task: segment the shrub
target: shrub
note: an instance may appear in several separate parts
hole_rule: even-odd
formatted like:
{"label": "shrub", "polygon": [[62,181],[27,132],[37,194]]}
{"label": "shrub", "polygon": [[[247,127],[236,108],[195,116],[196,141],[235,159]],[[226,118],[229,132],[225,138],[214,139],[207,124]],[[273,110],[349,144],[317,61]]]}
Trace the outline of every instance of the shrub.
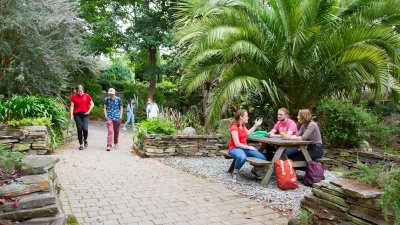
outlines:
{"label": "shrub", "polygon": [[19,120],[26,118],[35,118],[46,117],[50,119],[52,125],[50,130],[52,137],[52,146],[55,147],[60,143],[62,143],[64,138],[64,131],[67,130],[70,124],[70,120],[67,119],[67,113],[66,109],[63,104],[56,99],[41,96],[29,95],[17,95],[8,100],[4,100],[0,101],[0,121]]}
{"label": "shrub", "polygon": [[139,130],[137,134],[136,135],[139,140],[143,141],[143,139],[145,134],[161,134],[170,135],[175,134],[176,131],[175,126],[171,121],[161,118],[158,117],[154,118],[148,119],[140,124]]}
{"label": "shrub", "polygon": [[331,100],[323,101],[317,108],[317,113],[321,130],[325,143],[333,147],[342,147],[346,148],[357,147],[361,144],[362,140],[366,140],[382,148],[388,148],[388,144],[385,138],[390,134],[398,134],[399,130],[395,127],[381,122],[381,118],[375,115],[370,111],[361,107],[355,106],[353,104]]}
{"label": "shrub", "polygon": [[53,127],[52,126],[52,123],[50,119],[46,117],[40,117],[38,118],[26,118],[19,120],[11,120],[7,122],[8,126],[16,127],[19,126],[46,126],[49,128]]}
{"label": "shrub", "polygon": [[103,107],[101,106],[94,106],[94,107],[91,112],[90,115],[90,119],[102,119],[104,118],[104,114]]}
{"label": "shrub", "polygon": [[382,163],[378,164],[370,165],[357,162],[357,168],[348,172],[343,175],[346,177],[356,179],[361,183],[367,184],[373,186],[379,187],[384,189],[384,193],[381,200],[381,203],[384,215],[387,216],[390,208],[392,210],[395,220],[395,224],[400,224],[400,168],[396,167],[385,167]]}

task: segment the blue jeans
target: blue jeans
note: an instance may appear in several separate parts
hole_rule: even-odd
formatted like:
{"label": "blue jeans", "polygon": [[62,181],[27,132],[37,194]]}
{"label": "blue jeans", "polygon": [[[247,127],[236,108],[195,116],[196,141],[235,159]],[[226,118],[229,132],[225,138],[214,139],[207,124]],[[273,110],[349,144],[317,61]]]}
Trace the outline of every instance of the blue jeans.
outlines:
{"label": "blue jeans", "polygon": [[230,150],[229,154],[236,160],[235,165],[235,169],[239,170],[244,164],[246,161],[247,157],[255,157],[263,160],[267,160],[265,156],[260,152],[256,150],[243,149],[239,148],[235,148]]}
{"label": "blue jeans", "polygon": [[132,126],[134,126],[134,114],[130,113],[127,113],[127,119],[124,126],[126,127],[126,125],[128,125],[131,120]]}

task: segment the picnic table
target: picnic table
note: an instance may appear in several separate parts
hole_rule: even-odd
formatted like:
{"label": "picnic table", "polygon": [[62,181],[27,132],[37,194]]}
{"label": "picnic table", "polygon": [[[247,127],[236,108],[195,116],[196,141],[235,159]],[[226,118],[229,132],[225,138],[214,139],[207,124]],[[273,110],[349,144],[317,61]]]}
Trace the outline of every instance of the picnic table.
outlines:
{"label": "picnic table", "polygon": [[[253,142],[262,143],[258,150],[262,152],[265,150],[267,144],[273,145],[277,147],[277,150],[274,155],[272,161],[267,161],[255,158],[248,157],[248,162],[253,166],[267,170],[261,182],[262,187],[263,186],[267,185],[273,172],[275,168],[273,164],[276,160],[281,159],[284,154],[284,149],[293,149],[295,148],[300,150],[305,157],[306,161],[298,161],[294,162],[294,167],[306,167],[308,162],[312,160],[307,150],[307,145],[313,143],[309,141],[286,140],[281,138],[258,137],[256,138],[247,138],[247,142]],[[229,173],[233,171],[235,160],[234,160],[229,170]]]}

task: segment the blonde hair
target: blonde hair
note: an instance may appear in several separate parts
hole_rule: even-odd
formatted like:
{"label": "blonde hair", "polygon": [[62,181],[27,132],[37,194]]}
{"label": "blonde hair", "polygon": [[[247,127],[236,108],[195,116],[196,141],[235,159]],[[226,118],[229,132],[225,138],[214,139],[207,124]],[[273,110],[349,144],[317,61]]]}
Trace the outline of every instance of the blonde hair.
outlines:
{"label": "blonde hair", "polygon": [[231,122],[232,125],[239,125],[240,117],[244,115],[247,111],[243,109],[241,109],[237,110],[234,114],[234,117]]}
{"label": "blonde hair", "polygon": [[289,115],[289,110],[286,108],[282,108],[278,109],[278,111],[282,111],[287,115]]}
{"label": "blonde hair", "polygon": [[310,110],[308,109],[300,109],[298,113],[299,117],[299,122],[307,125],[312,121],[312,114]]}

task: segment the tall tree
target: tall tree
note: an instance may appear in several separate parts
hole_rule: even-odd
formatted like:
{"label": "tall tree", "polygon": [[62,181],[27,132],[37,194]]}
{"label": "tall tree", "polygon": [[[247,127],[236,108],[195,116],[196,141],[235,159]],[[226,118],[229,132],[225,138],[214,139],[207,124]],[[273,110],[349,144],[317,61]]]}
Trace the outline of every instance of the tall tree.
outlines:
{"label": "tall tree", "polygon": [[0,0],[0,84],[2,91],[10,94],[15,91],[22,92],[31,92],[51,94],[58,94],[65,85],[68,76],[78,71],[82,68],[88,66],[92,60],[84,55],[80,47],[82,43],[82,34],[87,24],[78,16],[76,7],[69,0],[39,0],[35,1],[23,0]]}
{"label": "tall tree", "polygon": [[157,55],[162,47],[166,48],[170,46],[172,34],[173,17],[172,14],[176,1],[172,0],[110,0],[81,0],[81,16],[91,23],[91,33],[88,37],[88,42],[93,52],[98,53],[110,53],[112,49],[122,48],[127,51],[146,51],[148,54],[147,64],[145,69],[145,73],[149,81],[148,97],[153,99],[157,76],[160,72],[160,68],[157,65]]}
{"label": "tall tree", "polygon": [[208,113],[208,123],[218,119],[227,102],[245,92],[257,93],[259,97],[266,99],[276,106],[284,106],[294,109],[312,107],[326,96],[337,95],[347,96],[353,95],[356,87],[368,85],[375,90],[377,98],[383,97],[392,92],[399,92],[400,64],[400,37],[393,30],[393,24],[399,24],[400,14],[400,2],[396,0],[377,0],[373,1],[357,0],[353,1],[339,0],[271,0],[264,4],[258,0],[190,0],[180,6],[179,19],[176,26],[177,32],[176,38],[184,50],[180,53],[183,60],[184,79],[189,92],[211,82],[213,87],[207,109]]}

